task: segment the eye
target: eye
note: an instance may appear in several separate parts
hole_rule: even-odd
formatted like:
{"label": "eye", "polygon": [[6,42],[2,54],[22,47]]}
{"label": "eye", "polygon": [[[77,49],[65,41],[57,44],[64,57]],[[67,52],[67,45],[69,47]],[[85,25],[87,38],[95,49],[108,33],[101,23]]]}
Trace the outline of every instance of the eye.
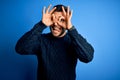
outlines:
{"label": "eye", "polygon": [[60,22],[65,22],[65,19],[60,19]]}
{"label": "eye", "polygon": [[53,17],[51,17],[51,21],[53,21]]}

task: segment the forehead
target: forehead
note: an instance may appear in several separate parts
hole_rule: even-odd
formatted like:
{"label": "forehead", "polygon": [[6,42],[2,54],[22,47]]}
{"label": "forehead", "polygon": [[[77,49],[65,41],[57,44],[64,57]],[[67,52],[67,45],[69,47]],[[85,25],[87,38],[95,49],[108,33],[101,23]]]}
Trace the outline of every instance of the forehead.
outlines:
{"label": "forehead", "polygon": [[57,16],[60,17],[58,16],[63,16],[63,12],[54,12],[53,14],[57,17]]}

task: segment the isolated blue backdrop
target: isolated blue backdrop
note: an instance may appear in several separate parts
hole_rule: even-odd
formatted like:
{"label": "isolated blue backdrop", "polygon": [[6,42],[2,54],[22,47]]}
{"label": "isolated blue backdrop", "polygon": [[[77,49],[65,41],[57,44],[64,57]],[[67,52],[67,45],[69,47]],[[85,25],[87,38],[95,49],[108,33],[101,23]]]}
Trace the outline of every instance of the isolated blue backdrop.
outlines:
{"label": "isolated blue backdrop", "polygon": [[[41,18],[42,14],[41,14],[43,6],[47,6],[50,4],[54,5],[59,4],[69,5],[73,12],[72,22],[80,33],[92,44],[95,50],[94,60],[90,63],[86,64],[79,61],[76,68],[77,80],[120,80],[120,64],[119,60],[120,54],[120,46],[119,48],[120,42],[119,43],[120,33],[120,1],[118,0],[1,0],[0,3],[0,80],[35,80],[36,78],[37,64],[37,60],[36,56],[30,55],[23,56],[16,53],[14,49],[17,41],[22,35],[33,27],[37,22],[41,20]],[[49,29],[47,29],[43,32],[49,32]]]}

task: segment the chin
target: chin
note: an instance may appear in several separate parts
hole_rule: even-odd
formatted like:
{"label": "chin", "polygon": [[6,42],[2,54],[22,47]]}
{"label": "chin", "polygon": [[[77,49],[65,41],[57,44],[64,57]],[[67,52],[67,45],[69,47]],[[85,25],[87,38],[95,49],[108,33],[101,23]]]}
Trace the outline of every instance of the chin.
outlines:
{"label": "chin", "polygon": [[51,30],[52,35],[55,37],[59,37],[59,36],[61,32],[55,31],[56,30]]}
{"label": "chin", "polygon": [[55,37],[59,37],[59,34],[55,34],[53,33],[51,34]]}

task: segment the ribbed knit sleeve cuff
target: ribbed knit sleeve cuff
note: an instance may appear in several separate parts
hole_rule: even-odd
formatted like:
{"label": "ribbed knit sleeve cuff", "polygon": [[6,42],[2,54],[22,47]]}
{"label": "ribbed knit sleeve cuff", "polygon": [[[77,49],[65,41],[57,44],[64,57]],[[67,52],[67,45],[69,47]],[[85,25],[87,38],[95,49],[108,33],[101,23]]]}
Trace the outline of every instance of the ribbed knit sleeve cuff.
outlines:
{"label": "ribbed knit sleeve cuff", "polygon": [[68,34],[73,37],[77,36],[78,34],[78,33],[75,27],[73,25],[72,28],[68,30]]}

